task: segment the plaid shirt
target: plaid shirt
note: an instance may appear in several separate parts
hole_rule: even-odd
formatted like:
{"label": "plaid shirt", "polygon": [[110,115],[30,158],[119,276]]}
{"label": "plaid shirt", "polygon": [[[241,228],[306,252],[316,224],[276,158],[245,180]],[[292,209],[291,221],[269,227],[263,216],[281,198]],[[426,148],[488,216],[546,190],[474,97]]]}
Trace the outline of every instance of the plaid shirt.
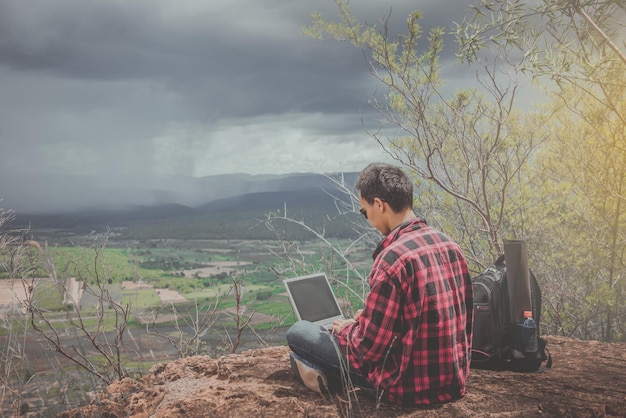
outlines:
{"label": "plaid shirt", "polygon": [[336,335],[336,339],[349,360],[376,389],[380,390],[388,401],[405,406],[445,402],[460,398],[466,393],[466,383],[468,378],[473,318],[473,297],[471,281],[465,259],[458,245],[420,219],[414,219],[399,226],[383,239],[374,253],[374,264],[369,277],[370,289],[362,313],[357,322],[349,325]]}

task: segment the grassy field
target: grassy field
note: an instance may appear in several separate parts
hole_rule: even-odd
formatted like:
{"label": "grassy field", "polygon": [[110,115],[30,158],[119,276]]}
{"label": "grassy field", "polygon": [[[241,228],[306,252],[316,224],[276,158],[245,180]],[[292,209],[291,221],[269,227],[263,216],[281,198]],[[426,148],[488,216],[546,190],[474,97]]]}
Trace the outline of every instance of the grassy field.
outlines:
{"label": "grassy field", "polygon": [[[288,277],[322,270],[335,275],[338,282],[345,282],[345,266],[338,257],[317,242],[301,242],[296,244],[301,270],[294,270],[278,255],[280,248],[277,242],[228,240],[220,241],[153,240],[144,242],[115,242],[104,245],[95,243],[79,246],[67,246],[55,245],[44,248],[45,257],[53,261],[58,278],[73,277],[86,283],[87,291],[83,292],[79,308],[82,316],[89,317],[97,314],[99,299],[104,288],[116,303],[131,307],[131,320],[168,307],[170,302],[162,297],[164,293],[181,296],[174,303],[182,311],[197,306],[206,309],[230,309],[236,306],[233,283],[237,283],[241,290],[240,305],[245,306],[247,312],[254,312],[286,326],[292,323],[294,319],[281,279],[275,272],[284,271],[283,275]],[[63,287],[48,280],[42,280],[36,289],[38,307],[60,315],[69,308],[63,305]],[[353,292],[348,292],[343,285],[336,286],[337,295],[358,305],[363,289],[357,282],[353,287]],[[368,250],[351,254],[352,260],[367,260]]]}
{"label": "grassy field", "polygon": [[[184,347],[197,349],[186,354],[222,355],[237,347],[238,352],[266,344],[285,344],[284,333],[295,319],[282,282],[283,278],[320,271],[328,272],[338,297],[351,300],[357,309],[363,289],[354,272],[348,274],[344,262],[318,242],[291,242],[291,263],[281,256],[283,247],[276,241],[212,240],[180,240],[110,241],[105,245],[86,240],[78,246],[55,244],[42,247],[42,252],[29,248],[29,270],[33,287],[32,300],[45,317],[29,316],[13,298],[5,298],[13,309],[0,322],[0,344],[8,352],[24,350],[19,370],[11,371],[11,384],[17,385],[31,377],[23,391],[29,394],[29,402],[43,410],[55,404],[60,392],[54,382],[63,381],[70,390],[64,394],[77,403],[90,401],[85,394],[95,388],[92,376],[55,351],[43,340],[41,332],[33,332],[31,318],[46,336],[60,340],[68,353],[89,353],[89,359],[109,374],[111,368],[101,353],[94,349],[91,338],[95,336],[100,343],[116,341],[120,308],[129,310],[128,322],[124,324],[122,361],[129,374],[139,375],[153,364],[180,356]],[[349,260],[365,274],[371,265],[370,248],[351,252]],[[75,305],[68,301],[65,288],[73,277],[80,283],[80,302]],[[250,319],[248,328],[237,330],[237,317],[243,323]],[[234,294],[234,283],[241,288],[239,305]],[[54,266],[55,276],[43,267],[51,262]],[[0,271],[0,278],[12,277],[10,270]],[[25,289],[24,283],[17,279],[18,288]],[[174,303],[166,300],[173,295],[178,297]],[[157,312],[159,321],[151,326]],[[0,260],[0,265],[7,265],[9,260]],[[8,356],[12,363],[18,356]],[[345,248],[349,243],[337,242]],[[346,291],[345,282],[353,291]],[[196,325],[204,327],[194,331]]]}

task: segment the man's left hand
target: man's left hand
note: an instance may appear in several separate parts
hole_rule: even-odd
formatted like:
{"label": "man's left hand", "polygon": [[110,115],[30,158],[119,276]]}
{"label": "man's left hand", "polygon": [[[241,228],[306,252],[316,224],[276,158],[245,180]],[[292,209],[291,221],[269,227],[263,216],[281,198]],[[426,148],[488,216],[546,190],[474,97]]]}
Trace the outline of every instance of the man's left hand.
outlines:
{"label": "man's left hand", "polygon": [[339,332],[348,325],[357,321],[353,319],[339,319],[341,320],[337,320],[333,321],[332,326],[333,333],[337,333]]}

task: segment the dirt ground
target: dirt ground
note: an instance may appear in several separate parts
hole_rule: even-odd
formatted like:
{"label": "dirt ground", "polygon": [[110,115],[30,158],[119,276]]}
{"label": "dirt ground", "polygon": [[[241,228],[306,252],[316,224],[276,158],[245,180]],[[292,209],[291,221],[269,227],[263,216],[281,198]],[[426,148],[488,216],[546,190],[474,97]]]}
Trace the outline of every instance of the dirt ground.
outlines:
{"label": "dirt ground", "polygon": [[113,384],[89,406],[62,414],[63,417],[227,417],[396,417],[626,417],[626,344],[611,344],[558,337],[547,337],[549,350],[553,358],[553,368],[539,373],[526,374],[506,371],[473,370],[470,379],[468,393],[463,399],[445,405],[404,409],[385,404],[379,406],[362,395],[348,398],[344,395],[324,396],[310,391],[296,380],[289,369],[288,348],[284,346],[252,350],[239,354],[212,359],[208,357],[192,357],[154,366],[150,374],[139,380],[126,379]]}
{"label": "dirt ground", "polygon": [[[175,303],[184,303],[189,301],[186,298],[176,291],[168,289],[154,289],[157,295],[161,301],[161,303],[165,305]],[[143,282],[122,281],[122,289],[130,290],[143,289],[152,289],[153,285]]]}
{"label": "dirt ground", "polygon": [[21,280],[15,280],[5,279],[0,281],[0,306],[8,308],[13,308],[21,306],[22,301],[26,300],[27,285],[35,286],[41,279],[32,279],[32,282],[25,283]]}
{"label": "dirt ground", "polygon": [[232,261],[223,261],[219,262],[215,261],[214,262],[208,263],[206,267],[199,268],[181,271],[186,278],[199,277],[211,277],[218,274],[223,273],[231,274],[232,273],[241,270],[243,266],[249,265],[253,263],[248,262]]}

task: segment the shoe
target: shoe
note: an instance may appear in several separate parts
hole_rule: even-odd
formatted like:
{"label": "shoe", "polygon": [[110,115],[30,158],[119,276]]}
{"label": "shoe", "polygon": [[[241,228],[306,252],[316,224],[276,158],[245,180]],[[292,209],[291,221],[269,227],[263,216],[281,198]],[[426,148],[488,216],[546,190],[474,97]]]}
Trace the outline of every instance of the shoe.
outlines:
{"label": "shoe", "polygon": [[292,352],[290,354],[290,363],[293,372],[300,381],[309,389],[318,393],[329,393],[327,379],[324,373],[313,364]]}

